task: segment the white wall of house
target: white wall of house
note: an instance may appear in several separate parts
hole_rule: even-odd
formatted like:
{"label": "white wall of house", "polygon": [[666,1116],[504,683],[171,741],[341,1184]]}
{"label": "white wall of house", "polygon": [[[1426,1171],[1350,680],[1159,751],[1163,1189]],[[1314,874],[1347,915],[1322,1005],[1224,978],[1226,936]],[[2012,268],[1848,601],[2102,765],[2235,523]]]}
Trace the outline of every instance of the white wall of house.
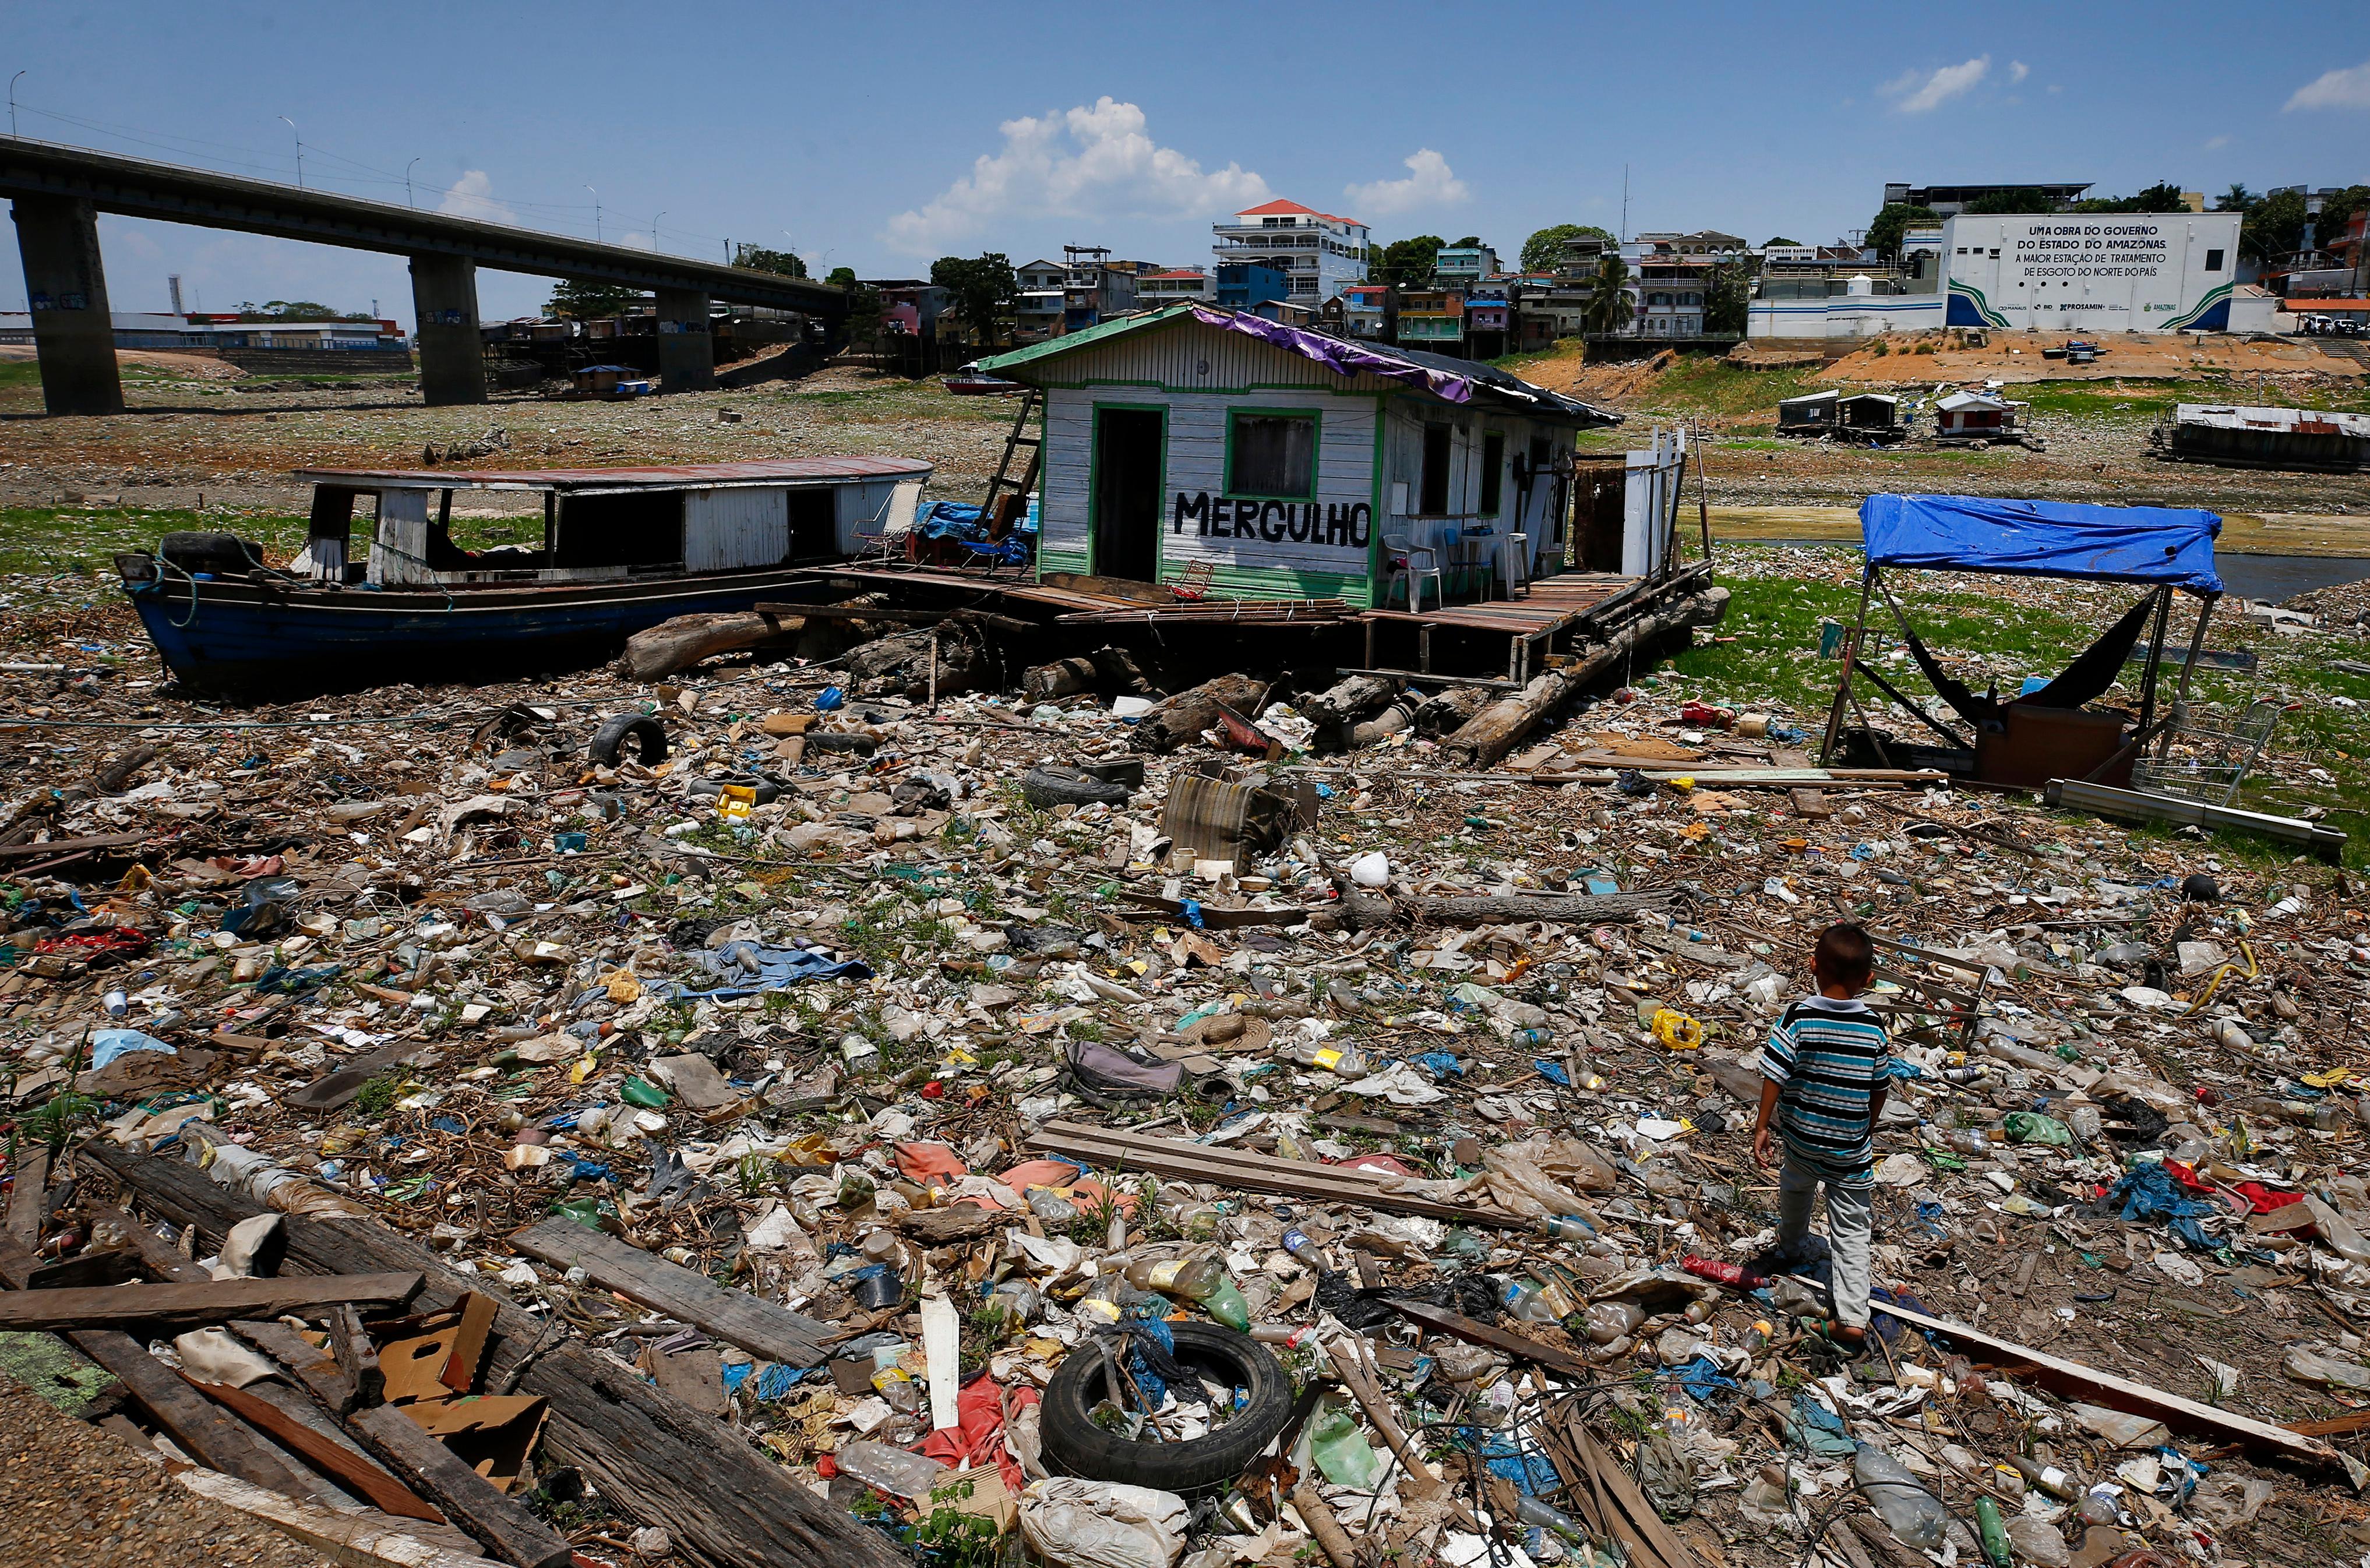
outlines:
{"label": "white wall of house", "polygon": [[[1447,408],[1405,397],[1392,401],[1386,431],[1382,494],[1385,533],[1438,552],[1444,567],[1451,560],[1444,532],[1488,523],[1497,533],[1524,533],[1527,576],[1537,577],[1543,562],[1560,559],[1563,546],[1555,509],[1559,489],[1550,475],[1567,466],[1574,438],[1570,429],[1514,416]],[[1424,436],[1428,426],[1444,425],[1451,430],[1451,463],[1448,506],[1443,514],[1421,514]],[[1489,518],[1478,516],[1483,498],[1483,475],[1490,434],[1504,436],[1499,473],[1500,509]],[[1516,478],[1517,458],[1527,467],[1534,437],[1547,439],[1548,458],[1525,496]]]}

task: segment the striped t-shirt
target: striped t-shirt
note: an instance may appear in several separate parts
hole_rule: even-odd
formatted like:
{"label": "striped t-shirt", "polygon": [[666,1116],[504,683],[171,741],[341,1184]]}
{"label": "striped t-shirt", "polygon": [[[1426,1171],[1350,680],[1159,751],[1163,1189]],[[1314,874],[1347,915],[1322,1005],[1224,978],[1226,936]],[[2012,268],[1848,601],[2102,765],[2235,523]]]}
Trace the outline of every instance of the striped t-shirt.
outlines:
{"label": "striped t-shirt", "polygon": [[1789,1005],[1761,1055],[1763,1077],[1780,1086],[1777,1126],[1791,1158],[1826,1180],[1845,1185],[1865,1185],[1872,1182],[1871,1096],[1891,1068],[1889,1039],[1878,1015],[1858,1001],[1813,996]]}

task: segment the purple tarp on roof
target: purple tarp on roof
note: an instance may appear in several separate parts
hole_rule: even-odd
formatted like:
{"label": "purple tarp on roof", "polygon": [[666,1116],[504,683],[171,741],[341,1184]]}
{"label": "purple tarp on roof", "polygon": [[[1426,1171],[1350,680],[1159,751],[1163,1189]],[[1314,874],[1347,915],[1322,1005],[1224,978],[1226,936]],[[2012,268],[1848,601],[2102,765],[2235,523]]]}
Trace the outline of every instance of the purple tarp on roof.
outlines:
{"label": "purple tarp on roof", "polygon": [[1257,338],[1347,375],[1361,372],[1415,387],[1450,402],[1466,403],[1472,400],[1474,383],[1467,378],[1420,366],[1398,358],[1375,353],[1356,344],[1244,314],[1195,305],[1190,307],[1195,319],[1212,326]]}

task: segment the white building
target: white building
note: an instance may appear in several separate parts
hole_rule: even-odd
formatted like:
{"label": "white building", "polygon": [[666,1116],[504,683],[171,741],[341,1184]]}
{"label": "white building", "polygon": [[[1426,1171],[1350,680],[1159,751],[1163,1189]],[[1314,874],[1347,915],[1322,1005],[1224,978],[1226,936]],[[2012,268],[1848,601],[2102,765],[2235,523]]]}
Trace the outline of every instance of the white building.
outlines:
{"label": "white building", "polygon": [[1369,239],[1367,227],[1356,220],[1320,212],[1293,201],[1278,200],[1236,213],[1234,223],[1214,224],[1213,254],[1218,263],[1246,261],[1265,263],[1284,273],[1289,280],[1289,300],[1313,307],[1340,294],[1347,286],[1367,280]]}
{"label": "white building", "polygon": [[1156,309],[1168,304],[1186,302],[1211,303],[1215,295],[1211,274],[1198,269],[1173,269],[1138,274],[1136,284],[1138,307],[1144,309]]}

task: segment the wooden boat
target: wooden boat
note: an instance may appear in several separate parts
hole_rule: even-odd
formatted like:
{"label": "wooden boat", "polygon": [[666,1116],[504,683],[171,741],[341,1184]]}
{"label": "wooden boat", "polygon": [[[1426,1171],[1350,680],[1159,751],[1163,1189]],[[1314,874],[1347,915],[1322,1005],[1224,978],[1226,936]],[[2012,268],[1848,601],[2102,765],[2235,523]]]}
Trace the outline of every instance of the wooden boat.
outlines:
{"label": "wooden boat", "polygon": [[950,395],[961,396],[988,395],[1010,396],[1023,395],[1028,389],[1019,383],[975,372],[964,372],[942,378],[942,386]]}
{"label": "wooden boat", "polygon": [[[821,590],[806,568],[850,559],[883,533],[908,525],[933,466],[915,459],[826,457],[709,464],[516,471],[297,470],[314,486],[305,548],[284,569],[265,567],[259,548],[228,534],[169,534],[156,552],[114,557],[125,589],[167,666],[188,686],[214,692],[321,691],[581,666],[609,657],[634,633],[681,614],[745,610],[762,601],[799,601]],[[490,491],[541,495],[541,543],[465,551],[449,535],[454,494]]]}

